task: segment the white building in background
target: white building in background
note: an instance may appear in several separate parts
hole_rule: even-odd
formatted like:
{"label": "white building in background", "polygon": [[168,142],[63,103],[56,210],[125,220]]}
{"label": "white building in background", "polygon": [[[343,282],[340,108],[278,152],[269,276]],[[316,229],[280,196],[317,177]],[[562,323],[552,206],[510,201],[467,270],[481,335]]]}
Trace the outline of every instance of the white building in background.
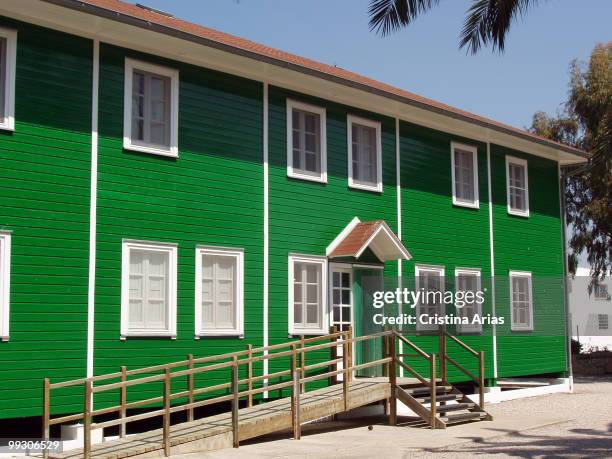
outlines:
{"label": "white building in background", "polygon": [[590,279],[588,267],[578,267],[575,278],[569,281],[569,304],[571,317],[573,338],[583,343],[583,349],[606,348],[612,350],[612,279],[609,275],[601,282],[596,284],[590,293],[588,289]]}

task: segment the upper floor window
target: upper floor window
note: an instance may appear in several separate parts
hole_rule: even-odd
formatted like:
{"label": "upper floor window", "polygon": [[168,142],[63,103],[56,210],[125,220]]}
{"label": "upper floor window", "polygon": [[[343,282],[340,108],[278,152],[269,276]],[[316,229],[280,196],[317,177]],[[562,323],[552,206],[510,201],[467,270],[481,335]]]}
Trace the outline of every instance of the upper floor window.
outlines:
{"label": "upper floor window", "polygon": [[601,330],[608,330],[609,326],[609,318],[608,314],[598,314],[598,329]]}
{"label": "upper floor window", "polygon": [[599,300],[609,300],[610,296],[608,290],[608,285],[606,284],[601,283],[597,282],[596,284],[595,282],[593,293],[594,291],[594,299]]}
{"label": "upper floor window", "polygon": [[163,336],[176,337],[177,248],[176,244],[167,244],[133,241],[124,241],[122,248],[122,279],[121,318],[121,336]]}
{"label": "upper floor window", "polygon": [[124,104],[124,148],[149,153],[175,157],[178,156],[178,89],[179,74],[177,70],[126,58],[125,63]]}
{"label": "upper floor window", "polygon": [[347,118],[348,134],[348,145],[349,187],[379,192],[383,192],[382,177],[382,157],[381,134],[381,123],[356,117],[349,114]]}
{"label": "upper floor window", "polygon": [[17,32],[9,29],[0,28],[0,129],[14,130],[14,124],[15,82],[16,64],[16,50]]}
{"label": "upper floor window", "polygon": [[196,252],[196,281],[195,332],[196,336],[211,335],[243,335],[243,251],[239,249],[231,249],[212,247],[197,247]]}
{"label": "upper floor window", "polygon": [[326,278],[327,265],[325,257],[289,255],[289,334],[325,334],[327,328],[326,289],[327,282]]}
{"label": "upper floor window", "polygon": [[420,331],[437,330],[439,326],[434,323],[429,323],[430,318],[432,319],[437,315],[439,316],[444,314],[444,304],[443,300],[444,292],[444,268],[440,266],[415,266],[415,292],[423,291],[416,305],[416,314],[417,324],[416,329]]}
{"label": "upper floor window", "polygon": [[506,171],[507,193],[507,205],[509,214],[527,217],[529,216],[528,170],[528,164],[526,160],[509,156],[506,156]]}
{"label": "upper floor window", "polygon": [[468,207],[479,208],[478,179],[477,154],[476,147],[452,143],[451,148],[452,177],[453,195],[453,204]]}
{"label": "upper floor window", "polygon": [[480,321],[474,321],[475,316],[482,316],[481,304],[476,296],[477,292],[481,291],[481,277],[479,269],[471,269],[459,268],[455,270],[455,285],[456,291],[462,293],[463,301],[462,308],[456,303],[457,311],[457,316],[466,318],[469,323],[459,325],[458,330],[463,333],[468,332],[480,332],[482,328]]}
{"label": "upper floor window", "polygon": [[319,107],[288,99],[287,104],[287,158],[288,176],[303,179],[321,182],[327,182],[326,133],[326,112],[324,108]]}
{"label": "upper floor window", "polygon": [[10,289],[10,263],[11,241],[11,234],[7,232],[0,232],[0,339],[4,340],[8,340],[9,334],[9,311]]}
{"label": "upper floor window", "polygon": [[509,276],[510,285],[511,329],[519,331],[524,330],[528,331],[533,329],[533,308],[532,287],[531,272],[526,272],[510,271]]}

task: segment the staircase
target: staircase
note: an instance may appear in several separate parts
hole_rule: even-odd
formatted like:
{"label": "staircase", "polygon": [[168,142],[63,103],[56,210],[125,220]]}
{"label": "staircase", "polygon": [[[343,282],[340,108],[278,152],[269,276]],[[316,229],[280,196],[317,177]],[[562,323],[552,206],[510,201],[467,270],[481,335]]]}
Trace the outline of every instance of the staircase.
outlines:
{"label": "staircase", "polygon": [[[334,330],[328,335],[298,340],[255,349],[250,346],[244,351],[184,360],[155,366],[128,370],[124,367],[118,372],[78,380],[54,382],[45,379],[43,385],[43,438],[48,441],[51,426],[68,422],[81,421],[84,426],[84,448],[51,455],[46,451],[43,456],[61,459],[83,458],[110,459],[145,455],[150,457],[238,446],[244,440],[291,428],[295,439],[301,438],[301,424],[374,403],[389,402],[389,424],[397,425],[397,403],[404,403],[432,428],[445,428],[451,424],[493,419],[484,409],[484,353],[475,351],[445,331],[440,334],[439,353],[428,354],[398,332],[391,330],[353,338],[350,327],[346,332]],[[83,388],[83,412],[51,418],[51,391],[75,386]],[[453,365],[467,375],[479,388],[479,403],[474,402],[447,381],[446,364]],[[353,363],[352,353],[353,343],[383,340],[384,357],[358,364]],[[457,343],[463,350],[477,359],[479,370],[477,376],[447,354],[446,343],[448,339]],[[163,428],[128,436],[126,427],[128,423],[156,417],[162,419]],[[91,430],[119,427],[119,439],[96,444],[91,443]],[[267,374],[253,375],[253,363],[265,360],[283,362],[286,369]],[[142,393],[128,399],[127,391],[135,386],[148,387],[152,383],[161,384],[162,393],[151,398],[143,398]],[[194,409],[229,402],[232,410],[216,415],[197,416]],[[227,382],[213,385],[195,376],[210,371],[227,371]],[[116,393],[118,406],[94,406],[94,397],[108,391]],[[354,378],[357,371],[374,367],[383,367],[384,378]],[[308,352],[329,350],[329,360],[312,359],[306,364]],[[172,423],[171,414],[186,412],[186,421]],[[128,409],[154,406],[150,410],[137,414],[129,414]],[[418,372],[410,363],[414,357],[421,360]],[[410,377],[397,377],[397,368],[402,368]],[[422,375],[424,359],[428,375]],[[254,396],[259,394],[265,397],[254,401]],[[184,383],[177,390],[176,381]],[[411,353],[397,352],[407,348]]]}

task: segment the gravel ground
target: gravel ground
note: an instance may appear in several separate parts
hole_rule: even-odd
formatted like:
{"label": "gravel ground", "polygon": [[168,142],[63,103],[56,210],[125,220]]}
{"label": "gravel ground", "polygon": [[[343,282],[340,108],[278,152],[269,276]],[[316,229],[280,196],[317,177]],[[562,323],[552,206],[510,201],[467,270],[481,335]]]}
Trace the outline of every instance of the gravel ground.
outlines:
{"label": "gravel ground", "polygon": [[[577,379],[574,394],[554,394],[511,401],[487,406],[487,410],[494,416],[495,421],[458,425],[442,430],[433,430],[411,427],[408,422],[403,428],[387,426],[385,418],[369,419],[336,425],[324,424],[304,426],[302,441],[290,440],[288,434],[280,434],[262,441],[245,442],[240,448],[173,456],[174,459],[188,459],[205,458],[209,459],[342,458],[362,458],[383,457],[387,459],[450,458],[490,458],[509,457],[532,458],[590,458],[599,457],[612,458],[612,378]],[[374,424],[374,430],[368,430],[367,424]]]}
{"label": "gravel ground", "polygon": [[[557,394],[513,401],[490,406],[490,412],[495,416],[516,416],[518,432],[500,432],[499,436],[487,438],[474,438],[464,443],[437,449],[409,453],[403,457],[410,458],[434,457],[442,459],[461,458],[476,456],[483,458],[515,457],[530,458],[587,458],[599,457],[612,458],[612,378],[583,378],[576,380],[574,394]],[[553,411],[573,420],[524,431],[520,431],[520,420],[523,415],[531,416]]]}

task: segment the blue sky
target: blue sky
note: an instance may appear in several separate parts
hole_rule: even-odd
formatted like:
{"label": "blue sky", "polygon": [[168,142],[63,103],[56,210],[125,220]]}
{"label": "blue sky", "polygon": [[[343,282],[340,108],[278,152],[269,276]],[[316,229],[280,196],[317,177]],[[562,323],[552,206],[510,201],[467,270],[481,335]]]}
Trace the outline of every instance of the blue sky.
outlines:
{"label": "blue sky", "polygon": [[532,114],[539,109],[554,113],[566,98],[569,62],[575,58],[586,60],[595,44],[612,40],[612,0],[548,0],[531,9],[527,17],[514,23],[507,41],[505,54],[499,55],[486,48],[474,57],[458,48],[458,38],[469,0],[442,0],[439,6],[419,19],[410,27],[389,37],[381,38],[368,30],[368,0],[179,0],[137,0],[146,5],[169,12],[180,18],[256,41],[280,49],[344,68],[465,110],[522,128],[530,125]]}

